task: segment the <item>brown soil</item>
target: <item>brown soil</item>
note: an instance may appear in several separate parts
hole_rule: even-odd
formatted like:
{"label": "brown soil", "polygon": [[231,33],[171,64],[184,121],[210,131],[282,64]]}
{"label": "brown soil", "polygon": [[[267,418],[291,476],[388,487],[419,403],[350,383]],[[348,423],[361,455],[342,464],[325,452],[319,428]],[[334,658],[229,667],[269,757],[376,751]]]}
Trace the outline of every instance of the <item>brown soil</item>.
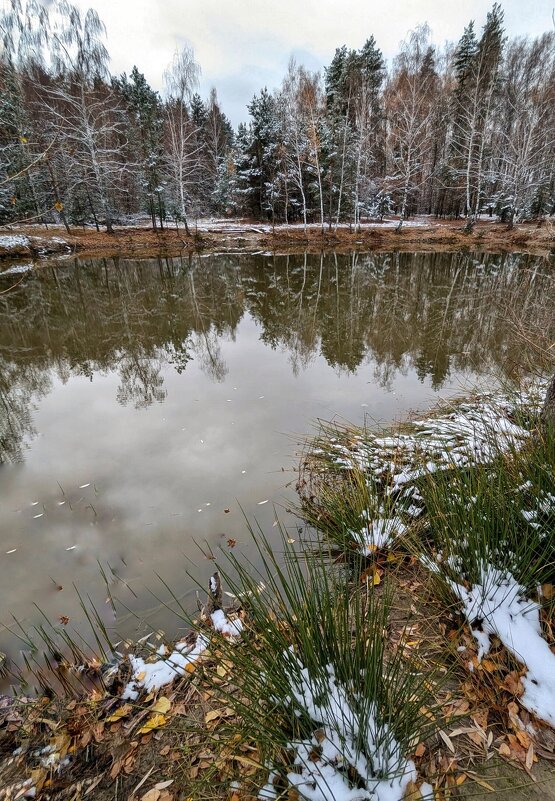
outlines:
{"label": "brown soil", "polygon": [[546,254],[555,249],[555,231],[549,222],[520,224],[511,229],[504,224],[480,221],[470,233],[466,232],[462,221],[436,221],[431,218],[421,218],[418,225],[407,224],[398,233],[394,227],[377,224],[364,225],[360,231],[350,230],[347,226],[324,231],[312,225],[305,232],[302,226],[270,226],[244,220],[199,223],[199,227],[187,237],[183,230],[168,229],[155,231],[145,227],[118,227],[112,235],[102,231],[72,228],[69,235],[61,226],[51,226],[46,230],[37,226],[22,225],[1,231],[11,235],[40,236],[42,240],[61,236],[78,255],[107,257],[121,255],[151,256],[162,253],[169,255],[197,252],[255,252],[261,250],[286,253],[301,250],[309,252],[367,250],[377,251],[476,250],[502,252],[516,251]]}

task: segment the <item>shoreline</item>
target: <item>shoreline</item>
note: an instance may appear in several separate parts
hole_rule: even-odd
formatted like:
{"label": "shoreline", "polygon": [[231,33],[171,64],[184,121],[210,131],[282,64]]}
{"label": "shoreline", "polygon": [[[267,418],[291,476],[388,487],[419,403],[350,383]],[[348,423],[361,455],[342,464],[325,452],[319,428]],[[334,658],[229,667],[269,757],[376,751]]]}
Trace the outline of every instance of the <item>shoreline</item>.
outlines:
{"label": "shoreline", "polygon": [[[122,792],[142,801],[174,801],[178,797],[255,799],[266,769],[260,762],[256,736],[243,738],[244,726],[240,719],[242,685],[234,678],[243,665],[241,651],[246,649],[247,660],[268,647],[260,617],[261,610],[272,609],[266,597],[238,606],[231,614],[222,608],[222,590],[217,573],[210,579],[206,604],[190,635],[174,644],[172,653],[156,637],[104,666],[94,659],[87,667],[115,683],[82,694],[30,699],[0,697],[0,789],[0,799],[34,797],[58,800],[94,794],[99,801],[107,801]],[[421,666],[456,664],[455,681],[434,684],[438,705],[436,722],[430,731],[416,732],[406,756],[418,770],[418,779],[408,783],[403,799],[437,798],[464,783],[460,797],[484,798],[479,789],[505,791],[507,800],[553,799],[553,742],[549,723],[530,716],[523,684],[527,665],[514,666],[497,629],[491,630],[499,639],[491,658],[482,660],[471,617],[458,627],[450,623],[453,598],[447,603],[431,586],[436,580],[429,564],[391,538],[368,539],[369,533],[385,535],[387,527],[372,526],[360,540],[354,530],[336,548],[348,559],[361,550],[353,565],[365,569],[359,579],[347,579],[354,598],[371,574],[377,602],[387,603],[381,584],[390,585],[398,599],[410,598],[411,608],[401,599],[388,616],[388,648],[406,658],[417,653]],[[348,489],[357,473],[366,481],[372,463],[397,473],[379,475],[383,486],[398,486],[398,498],[415,495],[411,488],[426,477],[410,463],[439,458],[437,476],[446,468],[466,470],[471,464],[490,466],[499,453],[490,451],[491,431],[504,432],[498,441],[499,451],[516,460],[522,447],[524,466],[528,457],[527,446],[545,387],[541,383],[520,397],[501,394],[466,396],[430,411],[420,420],[411,420],[375,434],[362,429],[323,429],[323,437],[311,440],[303,460],[321,486],[336,485],[337,498],[350,503]],[[333,542],[333,535],[347,518],[338,504],[330,504],[326,522],[317,507],[313,525],[321,542]],[[402,529],[395,514],[414,517],[414,532],[422,534],[422,510],[409,507],[390,512],[390,518],[380,522]],[[286,616],[273,631],[302,649],[303,642]],[[320,507],[318,486],[299,485],[300,499]],[[537,760],[529,787],[524,778]],[[502,702],[492,706],[493,692]],[[381,642],[384,628],[376,628]]]}
{"label": "shoreline", "polygon": [[352,231],[348,225],[323,230],[317,225],[311,225],[305,230],[302,224],[272,226],[244,220],[200,221],[187,237],[182,229],[166,228],[162,231],[140,226],[119,226],[112,235],[90,229],[80,230],[73,228],[70,235],[59,225],[44,226],[24,225],[0,228],[0,261],[9,265],[9,261],[25,258],[37,259],[61,255],[78,255],[82,257],[147,256],[158,255],[171,256],[196,253],[256,253],[263,251],[283,254],[302,251],[312,253],[366,251],[385,252],[389,251],[412,252],[433,250],[447,252],[462,250],[505,253],[520,252],[547,256],[555,250],[555,232],[549,222],[519,224],[510,229],[505,224],[480,220],[470,234],[464,230],[464,221],[440,221],[427,217],[406,221],[399,233],[396,229],[396,221],[363,224],[359,231]]}

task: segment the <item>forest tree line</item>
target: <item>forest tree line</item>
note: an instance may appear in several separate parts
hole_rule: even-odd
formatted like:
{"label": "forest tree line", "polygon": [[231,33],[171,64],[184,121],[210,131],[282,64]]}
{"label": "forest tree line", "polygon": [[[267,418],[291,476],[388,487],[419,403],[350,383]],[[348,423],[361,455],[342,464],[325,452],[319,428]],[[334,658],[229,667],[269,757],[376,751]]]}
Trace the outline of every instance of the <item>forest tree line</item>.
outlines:
{"label": "forest tree line", "polygon": [[37,0],[12,0],[0,19],[0,224],[24,222],[103,225],[111,233],[114,225],[148,215],[155,229],[174,223],[190,231],[191,221],[207,215],[246,217],[277,223],[315,223],[323,227],[398,216],[399,223],[415,214],[465,218],[469,229],[481,214],[494,215],[511,225],[516,221],[541,218],[555,213],[555,33],[550,31],[534,39],[505,37],[502,7],[494,4],[480,32],[470,22],[457,43],[436,47],[426,24],[409,33],[389,66],[372,35],[359,51],[341,46],[321,75],[291,61],[279,89],[262,89],[248,105],[250,120],[234,129],[222,109],[215,88],[206,101],[198,95],[200,69],[189,46],[177,51],[164,74],[164,93],[154,91],[136,65],[129,75],[110,75],[105,26],[93,9],[83,14],[66,0],[56,0],[46,8]]}

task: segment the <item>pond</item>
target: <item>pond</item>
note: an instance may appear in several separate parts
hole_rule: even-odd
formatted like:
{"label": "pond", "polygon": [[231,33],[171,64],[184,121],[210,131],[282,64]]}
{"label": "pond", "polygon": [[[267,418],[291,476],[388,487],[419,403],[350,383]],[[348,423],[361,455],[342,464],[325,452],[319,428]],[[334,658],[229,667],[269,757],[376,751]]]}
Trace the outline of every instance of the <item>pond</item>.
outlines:
{"label": "pond", "polygon": [[[535,353],[514,330],[554,305],[553,259],[523,255],[413,254],[288,255],[214,255],[185,258],[65,260],[40,266],[12,291],[0,295],[0,563],[2,572],[0,649],[15,657],[20,647],[12,615],[26,628],[41,619],[37,607],[54,623],[66,615],[79,627],[84,617],[72,585],[94,601],[106,623],[127,637],[161,627],[171,636],[177,634],[177,621],[163,604],[170,599],[158,573],[190,609],[194,605],[195,579],[204,584],[211,570],[210,551],[247,542],[245,515],[277,541],[275,512],[295,534],[296,520],[284,510],[294,501],[296,453],[318,418],[383,424],[475,385],[492,386],[506,375],[531,367]],[[114,622],[101,569],[121,610]],[[14,274],[0,274],[0,292],[14,284]]]}

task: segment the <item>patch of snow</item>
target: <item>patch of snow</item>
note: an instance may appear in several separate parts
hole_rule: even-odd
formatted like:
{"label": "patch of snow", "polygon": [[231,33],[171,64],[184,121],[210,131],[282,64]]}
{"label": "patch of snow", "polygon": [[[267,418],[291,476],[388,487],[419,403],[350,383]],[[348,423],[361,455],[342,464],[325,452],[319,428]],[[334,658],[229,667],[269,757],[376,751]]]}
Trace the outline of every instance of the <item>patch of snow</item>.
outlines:
{"label": "patch of snow", "polygon": [[[287,773],[287,780],[307,801],[401,801],[410,782],[416,780],[416,770],[413,762],[404,758],[401,749],[388,725],[379,721],[377,708],[372,704],[362,717],[355,709],[346,690],[336,678],[332,665],[327,666],[324,673],[313,678],[291,651],[292,666],[288,679],[291,695],[289,700],[299,715],[301,709],[315,724],[315,734],[308,739],[290,743],[289,750],[295,753],[293,764],[295,769]],[[259,795],[260,799],[275,798],[272,773]]]}
{"label": "patch of snow", "polygon": [[7,248],[5,249],[13,248],[21,246],[29,246],[30,241],[28,237],[23,235],[0,235],[0,248]]}
{"label": "patch of snow", "polygon": [[527,666],[527,673],[522,679],[525,691],[519,700],[524,707],[541,719],[555,727],[555,657],[542,635],[539,605],[527,598],[525,588],[519,585],[510,573],[501,571],[490,565],[483,565],[481,572],[481,581],[468,589],[452,580],[450,584],[455,594],[463,604],[464,612],[478,645],[478,659],[489,652],[491,635],[495,635],[515,658]]}
{"label": "patch of snow", "polygon": [[22,274],[31,271],[35,265],[31,262],[15,265],[1,272],[0,275],[4,276],[10,274]]}
{"label": "patch of snow", "polygon": [[208,639],[200,633],[194,645],[187,648],[186,653],[181,652],[186,646],[176,647],[169,657],[150,663],[145,662],[141,657],[129,656],[133,672],[132,678],[123,690],[122,699],[127,700],[136,700],[142,690],[149,692],[158,690],[173,681],[176,677],[184,675],[188,665],[197,661],[200,656],[208,647]]}
{"label": "patch of snow", "polygon": [[362,515],[369,521],[366,529],[359,532],[352,531],[351,534],[355,540],[360,544],[364,553],[368,553],[380,548],[386,548],[397,537],[401,536],[406,532],[407,528],[399,516],[383,517],[378,516],[375,520],[368,520],[369,514],[366,512]]}
{"label": "patch of snow", "polygon": [[222,609],[214,611],[211,615],[212,624],[215,630],[224,636],[230,638],[239,636],[243,629],[243,622],[239,618],[233,621],[229,621]]}

